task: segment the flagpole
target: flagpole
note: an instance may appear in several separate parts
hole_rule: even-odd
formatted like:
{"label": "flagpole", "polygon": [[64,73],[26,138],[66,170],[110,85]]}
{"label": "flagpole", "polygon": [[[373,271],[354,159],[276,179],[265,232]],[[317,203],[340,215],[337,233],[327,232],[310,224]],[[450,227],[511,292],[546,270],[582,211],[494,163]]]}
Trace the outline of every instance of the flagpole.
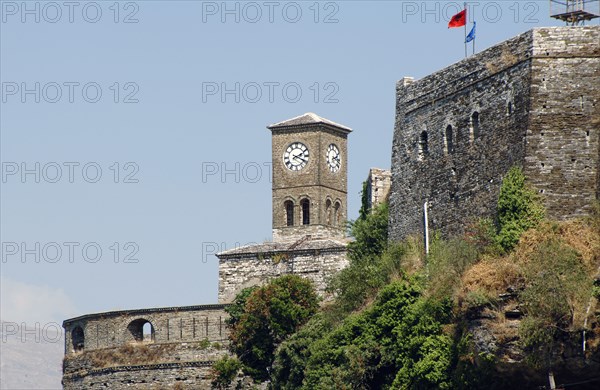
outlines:
{"label": "flagpole", "polygon": [[[467,36],[467,29],[468,13],[467,13],[465,18],[466,18],[464,27],[465,35],[465,58],[467,58],[468,57],[467,44],[466,40]],[[467,4],[465,1],[464,6],[465,11],[467,8]]]}

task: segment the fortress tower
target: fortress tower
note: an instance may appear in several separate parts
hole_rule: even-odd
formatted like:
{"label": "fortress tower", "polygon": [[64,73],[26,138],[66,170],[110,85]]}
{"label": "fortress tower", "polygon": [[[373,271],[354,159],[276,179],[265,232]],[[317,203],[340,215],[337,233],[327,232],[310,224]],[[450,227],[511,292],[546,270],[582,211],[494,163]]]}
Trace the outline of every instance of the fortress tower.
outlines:
{"label": "fortress tower", "polygon": [[460,234],[469,223],[483,217],[494,217],[501,183],[504,176],[512,166],[522,167],[528,182],[541,195],[550,218],[560,220],[588,215],[595,201],[600,197],[600,26],[536,28],[416,81],[406,77],[397,84],[396,120],[392,154],[392,180],[389,237],[398,240],[423,230],[423,208],[426,201],[429,206],[429,227],[449,235]]}

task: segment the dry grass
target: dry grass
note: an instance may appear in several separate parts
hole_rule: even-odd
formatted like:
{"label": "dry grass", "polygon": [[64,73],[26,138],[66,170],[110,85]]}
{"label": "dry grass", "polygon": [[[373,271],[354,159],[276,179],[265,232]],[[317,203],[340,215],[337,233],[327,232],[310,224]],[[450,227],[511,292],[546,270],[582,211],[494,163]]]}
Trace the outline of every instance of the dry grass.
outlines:
{"label": "dry grass", "polygon": [[[425,261],[423,239],[419,236],[411,236],[406,239],[406,252],[402,259],[401,270],[407,274],[407,275],[411,275],[423,269]],[[402,279],[403,276],[401,272],[397,272],[397,279]]]}
{"label": "dry grass", "polygon": [[563,243],[577,252],[581,257],[585,268],[591,273],[595,272],[600,265],[600,237],[593,227],[583,221],[582,220],[557,223],[549,222],[545,223],[537,229],[531,230],[524,234],[518,247],[513,256],[515,261],[521,264],[527,264],[532,254],[541,243],[553,240],[559,240]]}
{"label": "dry grass", "polygon": [[534,254],[543,243],[553,240],[558,240],[578,253],[586,269],[592,277],[597,273],[600,265],[600,237],[593,227],[582,221],[571,221],[558,223],[550,222],[544,223],[537,229],[530,230],[523,235],[515,251],[509,255],[502,257],[487,257],[467,270],[462,278],[461,296],[463,297],[470,292],[480,290],[492,295],[496,295],[504,292],[511,287],[517,289],[525,285],[524,269],[530,262]]}
{"label": "dry grass", "polygon": [[94,367],[101,368],[126,365],[147,364],[152,364],[160,361],[175,348],[175,345],[169,344],[159,344],[150,346],[143,344],[127,344],[117,348],[106,349],[86,352]]}
{"label": "dry grass", "polygon": [[462,281],[461,297],[466,296],[469,292],[482,291],[489,295],[497,296],[498,294],[506,292],[509,287],[517,289],[521,287],[524,283],[524,279],[520,267],[509,258],[505,257],[503,258],[487,258],[471,267],[463,276]]}

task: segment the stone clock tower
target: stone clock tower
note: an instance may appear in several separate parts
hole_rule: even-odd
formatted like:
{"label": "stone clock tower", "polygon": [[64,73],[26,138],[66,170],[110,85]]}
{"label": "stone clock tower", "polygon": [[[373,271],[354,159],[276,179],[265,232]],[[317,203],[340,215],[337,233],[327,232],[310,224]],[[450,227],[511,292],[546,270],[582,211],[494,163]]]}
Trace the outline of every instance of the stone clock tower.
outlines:
{"label": "stone clock tower", "polygon": [[272,132],[273,202],[273,240],[223,251],[216,255],[219,259],[219,303],[231,303],[240,291],[247,287],[260,285],[275,277],[291,273],[299,275],[312,281],[317,291],[325,300],[329,299],[327,285],[331,277],[348,265],[347,252],[348,240],[345,236],[347,210],[347,137],[351,129],[318,116],[312,113],[308,113],[267,127]]}
{"label": "stone clock tower", "polygon": [[347,137],[352,129],[323,118],[313,113],[306,114],[268,126],[272,133],[273,199],[272,203],[273,213],[273,241],[295,240],[308,235],[312,237],[344,237],[347,214]]}

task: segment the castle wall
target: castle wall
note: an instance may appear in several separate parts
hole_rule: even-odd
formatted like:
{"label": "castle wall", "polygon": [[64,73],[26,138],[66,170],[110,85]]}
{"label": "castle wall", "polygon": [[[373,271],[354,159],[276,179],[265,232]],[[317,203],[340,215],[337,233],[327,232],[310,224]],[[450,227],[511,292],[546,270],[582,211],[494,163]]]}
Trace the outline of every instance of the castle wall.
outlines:
{"label": "castle wall", "polygon": [[210,370],[211,362],[193,362],[191,363],[151,364],[132,366],[115,367],[100,369],[93,369],[82,374],[64,375],[63,380],[64,390],[75,390],[84,389],[88,390],[125,389],[153,390],[172,389],[211,389]]}
{"label": "castle wall", "polygon": [[[485,216],[494,216],[502,178],[513,165],[522,166],[530,184],[542,193],[550,216],[554,218],[565,218],[584,214],[598,194],[598,108],[600,104],[598,85],[598,27],[578,28],[543,28],[530,31],[417,81],[405,78],[397,85],[397,111],[392,156],[392,192],[390,198],[390,238],[398,240],[423,230],[423,204],[428,201],[430,227],[445,234],[460,234],[469,222]],[[584,110],[572,111],[574,104],[584,93]],[[543,159],[552,161],[554,169],[540,166]],[[576,164],[572,164],[569,150],[577,152]],[[585,175],[575,174],[581,168],[588,171]],[[587,145],[583,155],[580,148]]]}
{"label": "castle wall", "polygon": [[[157,384],[157,388],[169,388],[178,383],[184,385],[193,384],[205,388],[211,386],[207,379],[208,368],[216,360],[227,353],[228,331],[225,322],[227,316],[222,305],[206,305],[200,306],[173,307],[110,312],[87,315],[67,320],[63,324],[65,331],[65,358],[63,362],[63,384],[65,389],[124,388],[144,389],[153,384]],[[151,323],[153,332],[145,337],[143,326],[147,322]]]}
{"label": "castle wall", "polygon": [[66,348],[66,354],[74,353],[73,339],[70,335],[76,327],[81,327],[84,332],[84,351],[120,346],[124,344],[136,341],[135,336],[128,327],[133,321],[144,320],[150,322],[154,330],[154,343],[161,343],[208,340],[212,342],[227,340],[227,330],[225,324],[227,316],[222,305],[204,305],[200,306],[193,306],[134,310],[110,312],[86,315],[64,321]]}
{"label": "castle wall", "polygon": [[257,285],[263,285],[271,279],[287,274],[294,273],[311,280],[314,284],[319,295],[326,297],[326,288],[328,280],[336,273],[348,265],[345,246],[334,248],[325,248],[321,250],[293,250],[264,253],[259,252],[234,255],[220,256],[219,273],[219,303],[230,303],[242,289]]}
{"label": "castle wall", "polygon": [[577,217],[589,214],[593,201],[599,198],[600,184],[598,177],[600,168],[600,28],[563,28],[559,29],[537,29],[533,31],[534,36],[531,89],[530,120],[526,136],[527,140],[525,164],[524,170],[529,181],[543,196],[549,217],[556,219],[564,219],[568,217]]}

